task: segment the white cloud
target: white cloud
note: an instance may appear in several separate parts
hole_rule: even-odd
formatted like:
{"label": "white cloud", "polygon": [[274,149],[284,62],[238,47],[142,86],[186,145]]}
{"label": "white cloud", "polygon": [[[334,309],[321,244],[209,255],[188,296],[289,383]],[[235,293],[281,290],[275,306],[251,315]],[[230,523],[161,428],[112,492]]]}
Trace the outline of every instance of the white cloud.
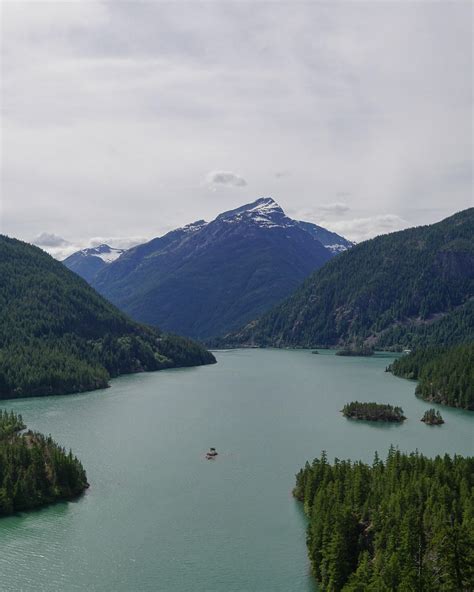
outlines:
{"label": "white cloud", "polygon": [[44,232],[32,239],[32,243],[37,246],[44,247],[64,247],[70,243],[63,238],[53,233]]}
{"label": "white cloud", "polygon": [[246,180],[242,177],[234,172],[228,171],[210,171],[206,176],[206,182],[211,188],[215,188],[219,186],[242,187],[246,186],[247,184]]}
{"label": "white cloud", "polygon": [[336,202],[334,203],[329,203],[319,206],[319,210],[324,213],[329,214],[337,215],[338,216],[346,213],[351,209],[347,204],[340,202]]}
{"label": "white cloud", "polygon": [[404,229],[410,226],[409,222],[394,214],[385,214],[368,217],[334,222],[329,222],[323,223],[328,229],[338,233],[351,240],[356,242],[360,242],[381,234],[384,234]]}
{"label": "white cloud", "polygon": [[106,244],[112,247],[117,248],[124,249],[128,249],[148,241],[149,238],[141,236],[135,236],[133,237],[93,237],[87,241],[86,246],[89,247],[96,247],[102,244]]}
{"label": "white cloud", "polygon": [[[147,2],[5,2],[2,6],[2,209],[0,231],[21,238],[34,236],[44,229],[63,235],[155,236],[199,218],[211,219],[221,211],[255,199],[259,195],[274,195],[283,208],[343,217],[349,213],[318,209],[318,203],[349,203],[352,217],[362,219],[391,212],[412,224],[428,223],[471,205],[472,197],[472,51],[471,5],[463,2],[273,3],[188,3],[185,12],[181,3]],[[226,162],[236,172],[213,170],[218,174],[234,174],[235,178],[218,177],[210,183],[198,183],[204,172],[212,170]],[[216,191],[236,187],[239,191]]]}
{"label": "white cloud", "polygon": [[147,237],[140,236],[128,237],[94,237],[86,239],[74,240],[68,241],[63,238],[53,234],[43,232],[37,237],[31,240],[31,243],[41,248],[57,259],[62,260],[74,253],[80,250],[98,246],[102,244],[106,244],[112,247],[123,249],[128,249],[148,241]]}

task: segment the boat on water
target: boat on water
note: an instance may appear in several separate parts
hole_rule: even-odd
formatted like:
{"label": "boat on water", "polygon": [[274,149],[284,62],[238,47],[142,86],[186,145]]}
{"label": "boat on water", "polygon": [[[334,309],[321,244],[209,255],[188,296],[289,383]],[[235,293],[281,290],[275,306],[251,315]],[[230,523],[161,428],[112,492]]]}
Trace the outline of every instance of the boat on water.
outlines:
{"label": "boat on water", "polygon": [[218,454],[215,448],[211,447],[209,451],[206,453],[206,457],[208,460],[215,459],[215,458]]}

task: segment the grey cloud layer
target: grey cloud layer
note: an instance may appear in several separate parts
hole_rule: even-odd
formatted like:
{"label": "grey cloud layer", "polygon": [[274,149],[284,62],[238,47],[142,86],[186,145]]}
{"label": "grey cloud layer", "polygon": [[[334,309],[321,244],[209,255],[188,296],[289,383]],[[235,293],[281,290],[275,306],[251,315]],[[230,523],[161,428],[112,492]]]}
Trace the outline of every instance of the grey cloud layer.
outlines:
{"label": "grey cloud layer", "polygon": [[[433,221],[471,204],[472,140],[470,131],[472,40],[469,3],[187,3],[185,12],[179,3],[36,3],[4,3],[2,31],[3,173],[1,231],[27,239],[44,232],[68,237],[113,236],[154,236],[198,218],[212,219],[217,213],[263,195],[273,195],[285,209],[305,210],[318,219],[345,228],[349,237],[357,240],[394,227]],[[215,178],[201,182],[211,170]]]}

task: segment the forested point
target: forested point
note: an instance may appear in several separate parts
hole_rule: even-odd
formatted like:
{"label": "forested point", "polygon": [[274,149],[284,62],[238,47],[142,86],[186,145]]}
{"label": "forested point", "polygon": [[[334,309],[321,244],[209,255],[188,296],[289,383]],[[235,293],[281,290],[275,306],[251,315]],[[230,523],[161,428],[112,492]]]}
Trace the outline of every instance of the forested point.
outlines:
{"label": "forested point", "polygon": [[134,372],[159,370],[165,368],[215,363],[215,357],[195,342],[135,323],[94,291],[87,283],[39,248],[0,235],[0,370],[0,399],[31,396],[65,394],[107,387],[110,377]]}
{"label": "forested point", "polygon": [[474,588],[474,457],[447,456],[430,459],[418,453],[405,454],[391,447],[385,462],[381,461],[376,454],[372,465],[335,459],[334,464],[330,465],[325,452],[297,474],[294,496],[303,503],[309,522],[307,540],[308,551],[314,575],[325,592],[379,592],[400,591],[439,592],[469,592]]}
{"label": "forested point", "polygon": [[77,458],[53,441],[51,436],[46,437],[38,432],[29,431],[21,433],[26,427],[23,422],[22,416],[0,410],[0,516],[6,516],[18,511],[28,510],[58,501],[71,499],[81,494],[88,486],[86,474],[82,465]]}
{"label": "forested point", "polygon": [[394,375],[405,378],[419,380],[415,393],[425,400],[446,405],[474,411],[474,343],[470,343],[451,348],[431,348],[415,350],[393,362],[389,368]]}
{"label": "forested point", "polygon": [[429,425],[440,425],[444,423],[444,421],[439,411],[440,410],[435,410],[433,407],[425,412],[421,420],[423,422]]}
{"label": "forested point", "polygon": [[351,357],[349,356],[360,357],[369,357],[374,355],[374,348],[367,346],[361,346],[357,347],[352,347],[346,348],[336,351],[336,355],[341,356],[346,356]]}
{"label": "forested point", "polygon": [[403,414],[403,409],[400,407],[387,404],[380,404],[372,402],[360,402],[356,401],[344,405],[342,412],[345,417],[352,419],[374,421],[397,422],[401,422],[407,418]]}

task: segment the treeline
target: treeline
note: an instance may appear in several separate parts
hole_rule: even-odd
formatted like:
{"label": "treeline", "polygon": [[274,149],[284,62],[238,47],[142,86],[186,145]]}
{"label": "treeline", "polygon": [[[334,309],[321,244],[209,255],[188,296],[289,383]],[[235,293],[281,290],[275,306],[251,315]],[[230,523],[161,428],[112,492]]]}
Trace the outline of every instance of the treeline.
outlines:
{"label": "treeline", "polygon": [[133,322],[99,295],[80,278],[39,249],[16,240],[0,236],[0,364],[0,398],[5,398],[70,393],[106,387],[110,378],[121,374],[211,363],[215,361],[211,353],[192,341],[175,336],[164,334],[157,330]]}
{"label": "treeline", "polygon": [[383,592],[396,591],[441,592],[468,592],[474,588],[474,457],[446,456],[429,459],[418,453],[404,454],[391,447],[385,463],[376,456],[372,465],[335,459],[334,464],[330,464],[325,453],[301,470],[296,477],[295,497],[302,502],[309,519],[307,542],[310,560],[315,577],[325,592]]}
{"label": "treeline", "polygon": [[46,437],[39,433],[30,431],[22,434],[21,430],[25,429],[21,415],[0,411],[0,516],[10,515],[15,512],[35,508],[55,501],[71,499],[84,491],[88,486],[86,474],[82,465],[77,458],[54,442],[50,436]]}
{"label": "treeline", "polygon": [[406,419],[403,413],[403,409],[397,406],[393,406],[389,404],[380,404],[373,402],[360,402],[356,401],[344,405],[342,412],[344,416],[351,419],[355,419],[373,421],[377,421],[400,422]]}
{"label": "treeline", "polygon": [[416,350],[407,355],[400,358],[392,363],[389,369],[397,376],[410,379],[415,379],[419,381],[415,391],[417,395],[427,400],[455,407],[474,410],[474,342],[452,348],[433,348]]}

